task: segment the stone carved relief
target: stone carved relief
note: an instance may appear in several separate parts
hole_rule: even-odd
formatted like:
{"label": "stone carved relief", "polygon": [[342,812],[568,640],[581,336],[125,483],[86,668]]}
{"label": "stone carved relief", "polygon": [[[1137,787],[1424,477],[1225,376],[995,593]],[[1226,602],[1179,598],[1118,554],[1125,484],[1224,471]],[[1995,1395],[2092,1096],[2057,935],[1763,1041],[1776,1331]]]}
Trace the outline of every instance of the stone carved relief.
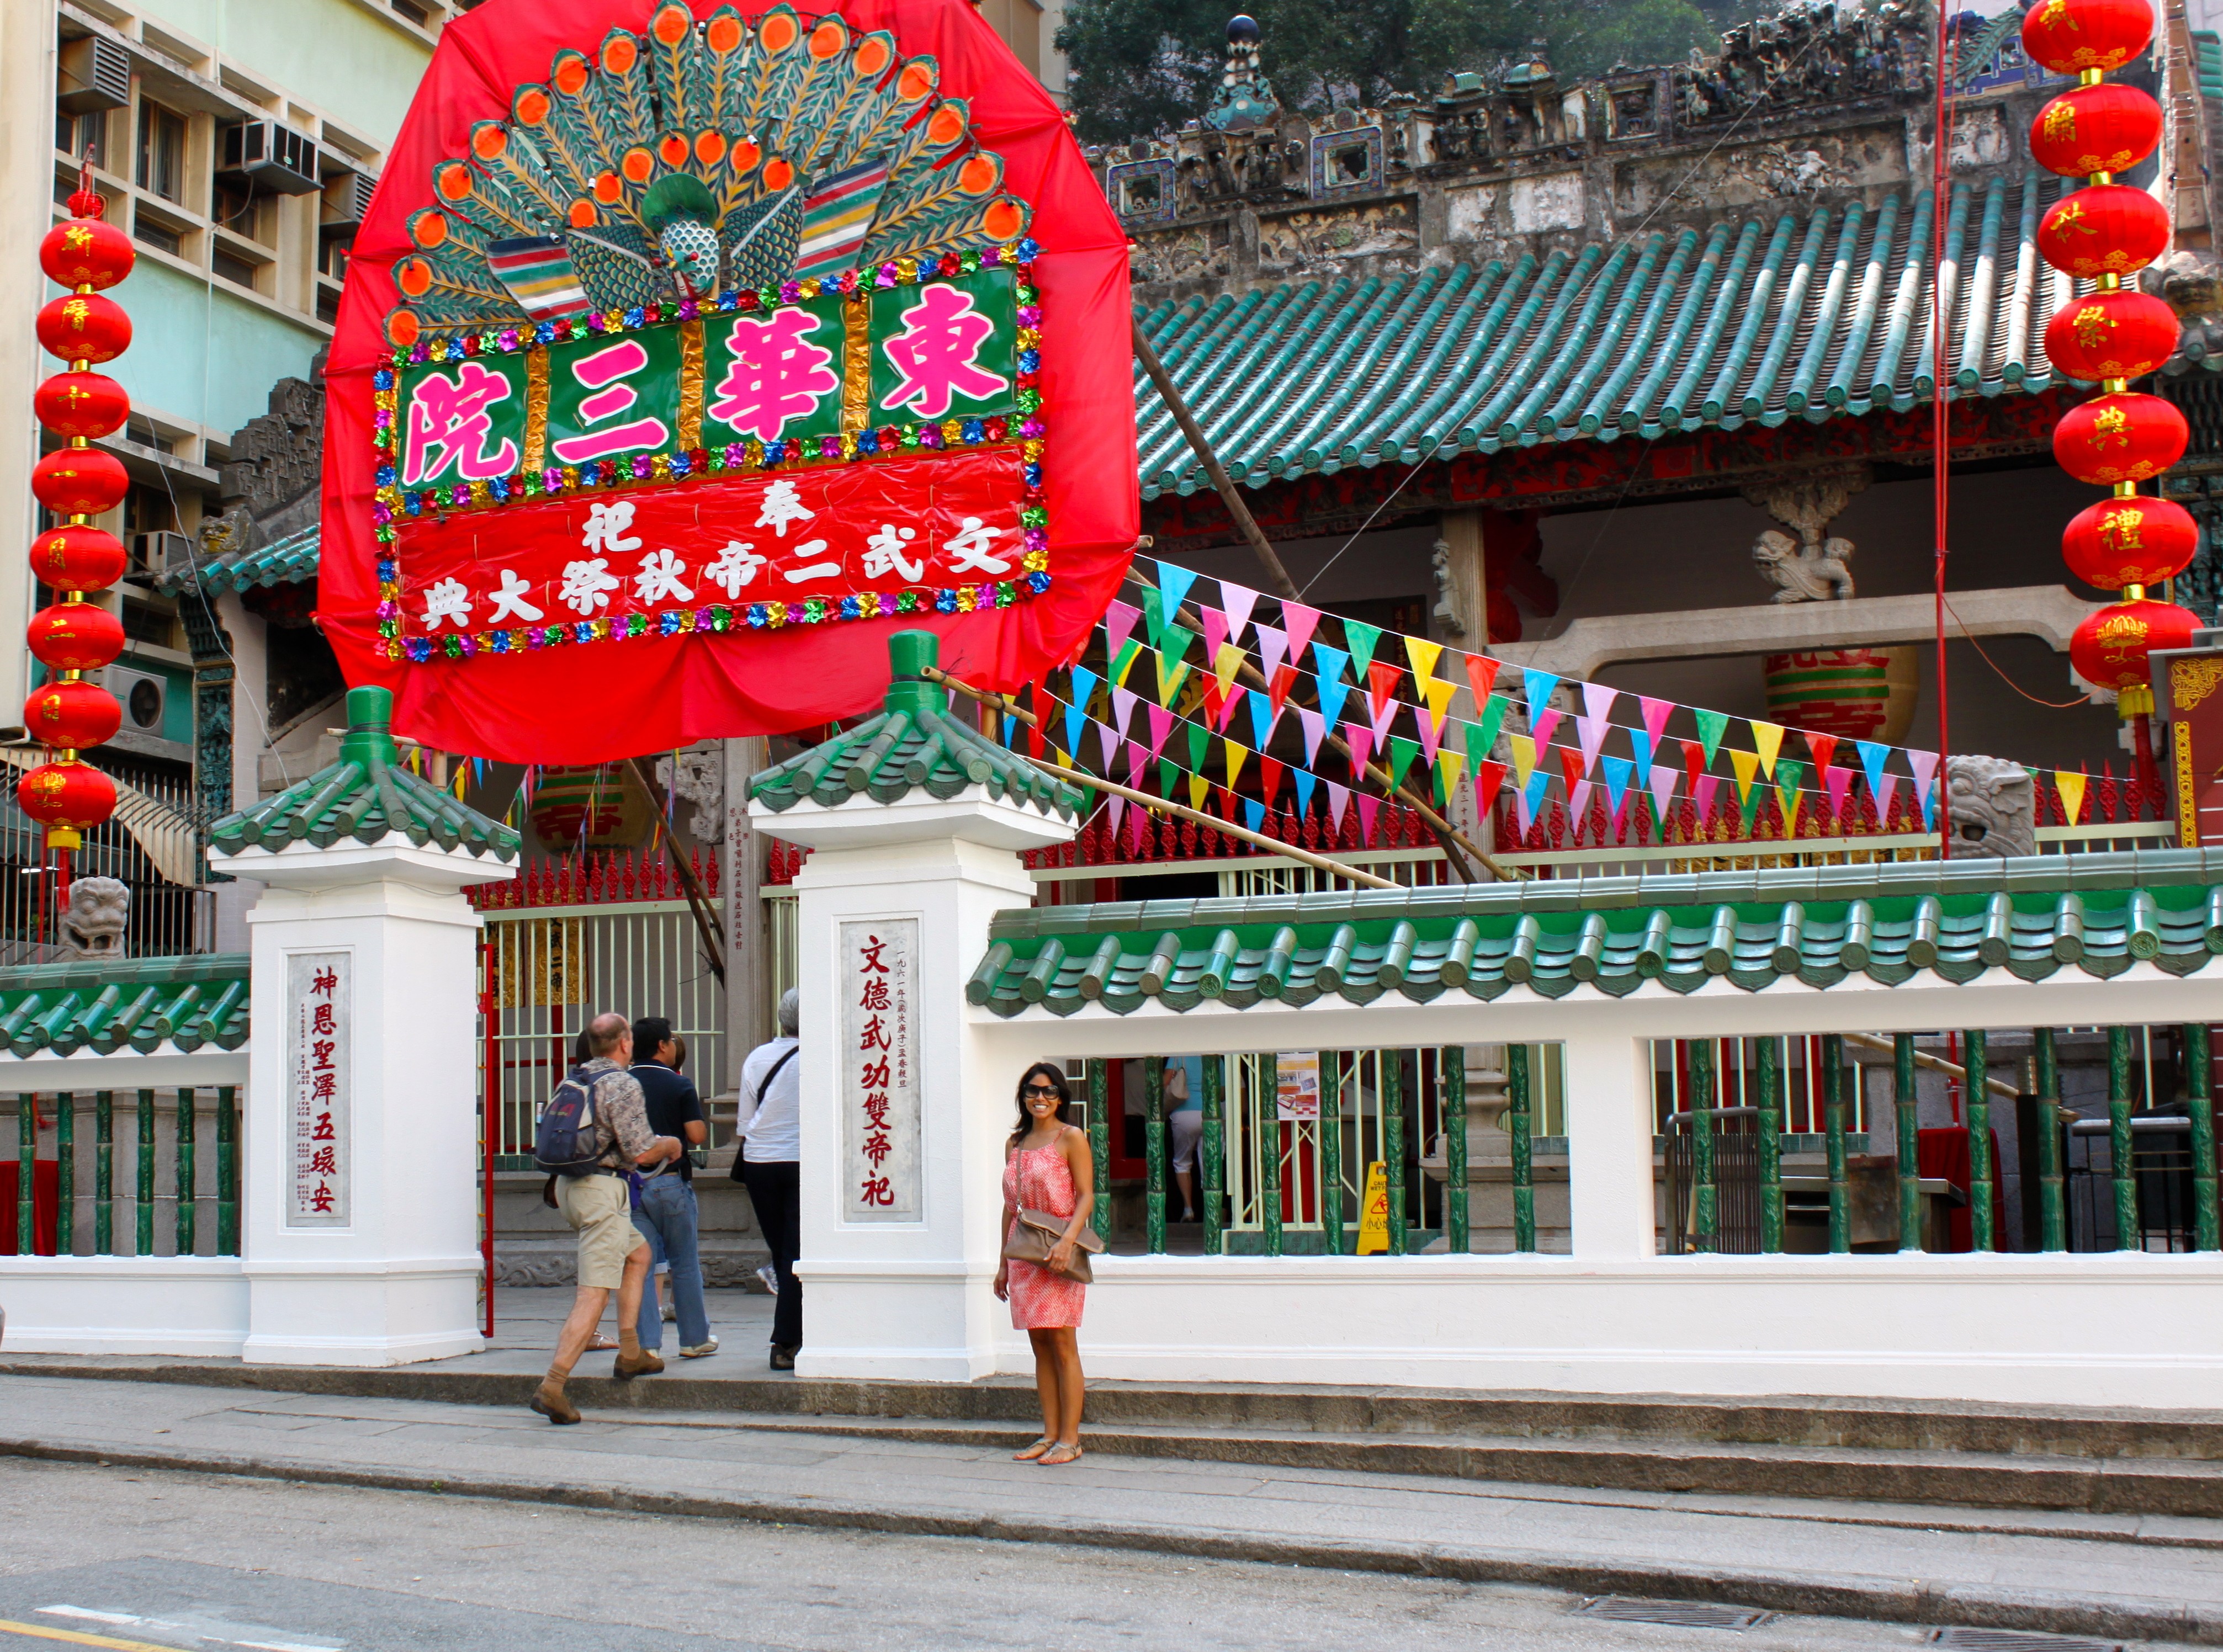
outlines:
{"label": "stone carved relief", "polygon": [[1448,635],[1457,639],[1468,634],[1461,616],[1462,597],[1458,579],[1452,562],[1450,545],[1440,538],[1433,543],[1431,554],[1432,570],[1438,594],[1433,612]]}
{"label": "stone carved relief", "polygon": [[1409,200],[1382,203],[1338,213],[1299,212],[1260,223],[1259,259],[1262,269],[1288,270],[1313,261],[1413,251],[1418,247],[1418,229],[1414,206]]}
{"label": "stone carved relief", "polygon": [[1949,846],[1953,858],[2036,854],[2034,788],[2031,772],[2019,763],[1991,757],[1949,756],[1946,765],[1951,831]]}
{"label": "stone carved relief", "polygon": [[657,760],[654,777],[677,797],[694,805],[687,828],[698,843],[713,844],[721,840],[724,803],[724,758],[719,745],[714,742],[690,748]]}
{"label": "stone carved relief", "polygon": [[1872,474],[1865,465],[1819,468],[1792,479],[1749,485],[1743,489],[1745,498],[1792,531],[1762,531],[1751,550],[1757,572],[1779,587],[1772,600],[1779,603],[1849,599],[1856,594],[1849,563],[1855,547],[1849,539],[1827,537],[1827,529],[1855,494],[1867,487]]}
{"label": "stone carved relief", "polygon": [[61,959],[91,961],[122,959],[126,955],[125,937],[129,906],[129,889],[122,881],[104,876],[88,876],[72,879],[67,906],[57,922],[58,948]]}
{"label": "stone carved relief", "polygon": [[1223,280],[1232,274],[1232,252],[1225,222],[1178,232],[1137,237],[1130,248],[1131,278],[1137,284],[1200,279]]}

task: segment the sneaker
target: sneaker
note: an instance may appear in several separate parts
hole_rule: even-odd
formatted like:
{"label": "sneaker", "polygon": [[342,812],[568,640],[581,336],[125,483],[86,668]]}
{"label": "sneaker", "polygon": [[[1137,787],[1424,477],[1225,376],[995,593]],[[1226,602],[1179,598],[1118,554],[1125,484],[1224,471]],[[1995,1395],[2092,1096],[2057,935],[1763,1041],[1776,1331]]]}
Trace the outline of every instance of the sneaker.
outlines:
{"label": "sneaker", "polygon": [[707,1357],[715,1354],[719,1347],[719,1340],[714,1335],[708,1337],[701,1344],[692,1347],[682,1347],[679,1351],[682,1357],[694,1359]]}
{"label": "sneaker", "polygon": [[776,1270],[771,1265],[765,1265],[757,1269],[757,1277],[764,1285],[767,1294],[778,1296],[778,1287]]}
{"label": "sneaker", "polygon": [[676,1322],[676,1304],[667,1302],[663,1304],[661,1310],[661,1318],[663,1322],[671,1323]]}

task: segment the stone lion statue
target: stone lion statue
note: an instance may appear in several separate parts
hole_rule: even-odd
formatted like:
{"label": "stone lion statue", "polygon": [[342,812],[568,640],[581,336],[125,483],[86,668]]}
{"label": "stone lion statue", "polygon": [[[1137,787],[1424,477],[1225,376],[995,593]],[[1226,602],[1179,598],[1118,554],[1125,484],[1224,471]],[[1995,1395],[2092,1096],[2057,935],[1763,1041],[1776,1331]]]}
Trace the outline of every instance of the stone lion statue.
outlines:
{"label": "stone lion statue", "polygon": [[1779,587],[1772,600],[1779,603],[1848,599],[1854,595],[1854,579],[1848,563],[1855,547],[1848,538],[1832,537],[1822,543],[1817,553],[1804,550],[1797,538],[1779,530],[1769,529],[1758,534],[1752,550],[1754,565],[1762,576]]}
{"label": "stone lion statue", "polygon": [[125,935],[129,904],[129,887],[119,880],[104,876],[85,876],[72,880],[67,906],[58,924],[58,947],[62,958],[72,960],[120,959],[125,956]]}
{"label": "stone lion statue", "polygon": [[2035,789],[2030,772],[2018,763],[1982,756],[1953,756],[1947,760],[1948,801],[1951,823],[1950,848],[1953,858],[2035,855]]}

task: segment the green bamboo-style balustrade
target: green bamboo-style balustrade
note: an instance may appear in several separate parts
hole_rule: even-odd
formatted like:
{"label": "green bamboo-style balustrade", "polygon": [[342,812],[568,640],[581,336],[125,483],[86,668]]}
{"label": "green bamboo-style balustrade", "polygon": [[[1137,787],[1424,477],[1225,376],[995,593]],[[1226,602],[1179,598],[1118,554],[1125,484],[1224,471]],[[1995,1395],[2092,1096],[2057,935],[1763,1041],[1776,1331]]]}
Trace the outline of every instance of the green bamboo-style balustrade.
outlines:
{"label": "green bamboo-style balustrade", "polygon": [[1166,1123],[1163,1105],[1163,1061],[1152,1058],[1143,1062],[1145,1109],[1146,1228],[1147,1248],[1151,1254],[1162,1254],[1167,1248],[1167,1160]]}
{"label": "green bamboo-style balustrade", "polygon": [[[2041,1248],[2047,1253],[2067,1250],[2062,1145],[2059,1119],[2060,1086],[2054,1029],[2038,1028],[2034,1036],[2035,1084],[2040,1128],[2036,1146],[2040,1182]],[[2204,1044],[2207,1029],[2200,1029]]]}
{"label": "green bamboo-style balustrade", "polygon": [[1200,1193],[1203,1247],[1206,1255],[1220,1255],[1225,1250],[1225,1069],[1223,1057],[1206,1056],[1202,1062],[1202,1095],[1203,1124],[1200,1150]]}
{"label": "green bamboo-style balustrade", "polygon": [[1758,1130],[1761,1182],[1761,1253],[1778,1254],[1783,1250],[1784,1205],[1780,1176],[1781,1155],[1780,1131],[1783,1090],[1782,1042],[1774,1037],[1760,1039],[1757,1058]]}
{"label": "green bamboo-style balustrade", "polygon": [[2195,1247],[2201,1250],[2223,1249],[2223,1234],[2219,1234],[2219,1213],[2212,1090],[2212,1064],[2209,1026],[2195,1023],[2185,1027],[2188,1104],[2191,1120]]}
{"label": "green bamboo-style balustrade", "polygon": [[1320,1115],[1319,1132],[1321,1165],[1323,1249],[1330,1255],[1341,1255],[1345,1251],[1344,1211],[1344,1161],[1342,1133],[1341,1082],[1332,1065],[1324,1070],[1320,1092]]}
{"label": "green bamboo-style balustrade", "polygon": [[[205,1103],[194,1090],[179,1090],[169,1118],[173,1171],[168,1184],[173,1209],[175,1254],[195,1255],[202,1247],[198,1206],[205,1178],[199,1174],[198,1107]],[[80,1196],[79,1115],[85,1098],[81,1092],[49,1096],[54,1174],[54,1238],[59,1256],[79,1252]],[[236,1087],[224,1086],[214,1090],[215,1161],[212,1192],[216,1228],[211,1254],[231,1256],[240,1253],[240,1191],[239,1121]],[[115,1092],[91,1094],[90,1255],[117,1255]],[[155,1255],[160,1121],[156,1090],[138,1091],[129,1255]],[[19,1093],[16,1098],[17,1190],[15,1209],[18,1254],[31,1254],[38,1240],[38,1096]]]}
{"label": "green bamboo-style balustrade", "polygon": [[1276,1089],[1269,1077],[1256,1102],[1255,1137],[1259,1162],[1258,1178],[1260,1223],[1264,1247],[1269,1256],[1282,1256],[1284,1247],[1282,1209],[1281,1129]]}
{"label": "green bamboo-style balustrade", "polygon": [[1900,1033],[1893,1040],[1894,1111],[1899,1194],[1900,1250],[1918,1252],[1922,1247],[1922,1209],[1919,1186],[1918,1102],[1915,1040],[1912,1034]]}
{"label": "green bamboo-style balustrade", "polygon": [[1389,1255],[1400,1257],[1407,1253],[1407,1191],[1403,1148],[1405,1140],[1404,1090],[1401,1052],[1385,1051],[1381,1055],[1382,1126],[1387,1187]]}
{"label": "green bamboo-style balustrade", "polygon": [[1449,1046],[1441,1052],[1439,1060],[1440,1099],[1439,1115],[1445,1148],[1444,1223],[1447,1252],[1463,1255],[1470,1250],[1466,1094],[1464,1047]]}
{"label": "green bamboo-style balustrade", "polygon": [[1692,1192],[1691,1249],[1706,1253],[1718,1248],[1718,1205],[1712,1117],[1716,1102],[1714,1077],[1714,1045],[1711,1040],[1699,1040],[1688,1045],[1688,1087],[1685,1107],[1691,1119]]}
{"label": "green bamboo-style balustrade", "polygon": [[1111,1196],[1111,1143],[1109,1107],[1109,1062],[1097,1058],[1089,1063],[1088,1086],[1088,1133],[1092,1154],[1094,1202],[1090,1225],[1108,1246],[1112,1234],[1113,1217]]}
{"label": "green bamboo-style balustrade", "polygon": [[1525,1044],[1514,1044],[1506,1047],[1508,1103],[1507,1115],[1510,1147],[1515,1253],[1533,1253],[1537,1246],[1532,1156],[1532,1104],[1529,1049]]}
{"label": "green bamboo-style balustrade", "polygon": [[2110,1027],[2107,1033],[2110,1134],[2117,1249],[2140,1250],[2144,1245],[2138,1221],[2133,1168],[2132,1050],[2130,1028]]}
{"label": "green bamboo-style balustrade", "polygon": [[1828,1228],[1829,1249],[1832,1253],[1849,1253],[1851,1247],[1845,1112],[1843,1086],[1845,1067],[1842,1037],[1829,1034],[1821,1040],[1823,1081],[1829,1202]]}

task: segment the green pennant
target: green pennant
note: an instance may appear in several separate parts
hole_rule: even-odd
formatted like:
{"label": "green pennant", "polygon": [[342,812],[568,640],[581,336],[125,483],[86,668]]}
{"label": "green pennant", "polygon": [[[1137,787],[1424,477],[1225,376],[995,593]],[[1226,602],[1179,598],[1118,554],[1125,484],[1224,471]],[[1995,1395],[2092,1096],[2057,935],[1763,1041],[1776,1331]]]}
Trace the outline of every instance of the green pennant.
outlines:
{"label": "green pennant", "polygon": [[1741,813],[1743,836],[1748,839],[1753,831],[1757,811],[1763,795],[1760,788],[1754,785],[1741,798],[1739,806]]}
{"label": "green pennant", "polygon": [[1728,714],[1712,711],[1693,708],[1708,766],[1711,765],[1716,751],[1731,719]]}
{"label": "green pennant", "polygon": [[1490,694],[1481,710],[1481,721],[1465,725],[1465,744],[1470,771],[1477,771],[1481,764],[1488,760],[1509,702],[1502,696]]}
{"label": "green pennant", "polygon": [[1354,663],[1352,681],[1363,687],[1367,682],[1369,669],[1382,633],[1381,628],[1346,619],[1344,623],[1346,646]]}
{"label": "green pennant", "polygon": [[1162,594],[1154,587],[1145,587],[1141,594],[1141,601],[1151,644],[1162,650],[1164,629],[1166,625]]}
{"label": "green pennant", "polygon": [[1203,725],[1193,722],[1186,724],[1185,728],[1190,759],[1188,769],[1191,773],[1200,774],[1204,772],[1212,731]]}
{"label": "green pennant", "polygon": [[1420,748],[1417,740],[1393,736],[1389,741],[1392,790],[1402,785],[1406,774],[1420,754]]}
{"label": "green pennant", "polygon": [[1130,638],[1123,646],[1118,657],[1113,663],[1108,675],[1111,683],[1124,688],[1126,685],[1127,675],[1144,649],[1140,639]]}
{"label": "green pennant", "polygon": [[1779,759],[1774,777],[1779,805],[1783,815],[1786,836],[1795,834],[1800,790],[1804,774],[1805,763],[1798,760]]}
{"label": "green pennant", "polygon": [[1157,761],[1161,795],[1170,800],[1176,798],[1178,782],[1182,771],[1172,758],[1162,757]]}

